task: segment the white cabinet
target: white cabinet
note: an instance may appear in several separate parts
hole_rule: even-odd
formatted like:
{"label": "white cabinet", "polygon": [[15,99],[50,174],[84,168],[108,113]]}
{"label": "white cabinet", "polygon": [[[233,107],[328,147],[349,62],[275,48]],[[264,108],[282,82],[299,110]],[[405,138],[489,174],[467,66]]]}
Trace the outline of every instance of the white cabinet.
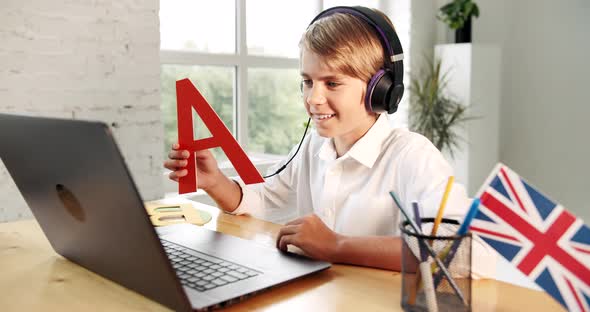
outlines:
{"label": "white cabinet", "polygon": [[499,46],[480,44],[466,43],[464,44],[447,44],[435,46],[435,59],[441,59],[441,73],[447,73],[448,84],[446,91],[461,103],[468,107],[467,114],[471,116],[476,116],[480,118],[466,122],[457,132],[462,136],[459,148],[454,149],[454,158],[445,152],[445,156],[455,169],[456,181],[465,185],[470,196],[474,195],[499,159],[499,111],[501,99],[501,85],[500,81],[501,69],[501,55]]}

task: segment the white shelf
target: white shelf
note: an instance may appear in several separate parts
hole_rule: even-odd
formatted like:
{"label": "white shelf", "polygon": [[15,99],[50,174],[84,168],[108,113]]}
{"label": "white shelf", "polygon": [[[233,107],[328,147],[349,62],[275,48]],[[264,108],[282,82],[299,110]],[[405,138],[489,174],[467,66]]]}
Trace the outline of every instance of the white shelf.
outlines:
{"label": "white shelf", "polygon": [[441,73],[447,73],[448,84],[447,91],[464,105],[468,106],[468,115],[481,117],[478,119],[469,121],[458,131],[463,139],[453,158],[446,154],[445,155],[455,170],[456,180],[465,185],[470,196],[474,195],[499,159],[499,110],[501,97],[500,82],[501,54],[499,46],[465,43],[463,44],[447,44],[435,46],[435,58],[441,60]]}

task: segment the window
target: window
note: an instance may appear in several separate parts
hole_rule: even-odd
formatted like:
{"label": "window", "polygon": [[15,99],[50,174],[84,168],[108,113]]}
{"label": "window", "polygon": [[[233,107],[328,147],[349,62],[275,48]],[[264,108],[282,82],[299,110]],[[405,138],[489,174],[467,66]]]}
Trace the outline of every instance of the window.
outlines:
{"label": "window", "polygon": [[250,68],[248,72],[248,100],[249,106],[248,115],[248,149],[252,152],[268,154],[287,154],[294,145],[298,143],[302,136],[308,119],[302,103],[299,87],[301,78],[298,69]]}
{"label": "window", "polygon": [[[227,0],[205,1],[183,0],[160,0],[162,112],[165,130],[165,143],[163,148],[166,154],[172,143],[177,141],[175,80],[189,78],[213,107],[252,159],[281,159],[280,155],[286,155],[301,138],[307,118],[302,102],[299,86],[298,42],[302,33],[312,19],[324,8],[339,5],[362,5],[376,7],[378,1],[350,1],[320,0],[279,2],[270,0]],[[195,138],[204,138],[210,136],[206,128],[195,119]],[[226,159],[220,150],[215,151],[218,161]]]}
{"label": "window", "polygon": [[[299,58],[299,53],[298,42],[301,35],[309,23],[319,12],[316,6],[309,6],[314,3],[311,1],[287,1],[265,0],[256,0],[254,1],[246,1],[246,22],[248,55],[254,55],[273,56],[295,58]],[[283,13],[288,11],[288,15]]]}
{"label": "window", "polygon": [[160,22],[161,50],[175,50],[212,53],[220,53],[233,54],[235,51],[235,42],[236,34],[235,30],[236,20],[233,13],[235,10],[235,0],[220,0],[204,2],[205,1],[183,0],[162,0],[160,3]]}

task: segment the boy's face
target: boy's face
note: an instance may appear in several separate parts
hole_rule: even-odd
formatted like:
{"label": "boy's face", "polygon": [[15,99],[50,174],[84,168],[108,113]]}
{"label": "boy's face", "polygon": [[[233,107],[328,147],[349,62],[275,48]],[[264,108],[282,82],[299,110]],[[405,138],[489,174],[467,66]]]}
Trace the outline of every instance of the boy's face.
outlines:
{"label": "boy's face", "polygon": [[322,57],[310,51],[302,49],[300,66],[301,70],[303,98],[306,110],[313,121],[318,133],[324,137],[333,137],[337,139],[344,139],[354,142],[362,136],[375,121],[376,115],[366,111],[364,103],[366,84],[363,80],[342,74],[329,68]]}

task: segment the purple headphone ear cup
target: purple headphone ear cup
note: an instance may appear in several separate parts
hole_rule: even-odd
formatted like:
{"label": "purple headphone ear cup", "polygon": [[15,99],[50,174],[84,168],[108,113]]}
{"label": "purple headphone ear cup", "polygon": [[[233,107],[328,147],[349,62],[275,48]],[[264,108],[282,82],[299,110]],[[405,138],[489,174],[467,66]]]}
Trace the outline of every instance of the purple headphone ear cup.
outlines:
{"label": "purple headphone ear cup", "polygon": [[372,112],[373,112],[373,110],[372,99],[374,90],[377,83],[385,73],[385,70],[381,69],[378,72],[373,75],[369,81],[367,88],[367,90],[365,96],[365,107],[367,111]]}
{"label": "purple headphone ear cup", "polygon": [[403,84],[396,84],[393,77],[393,72],[386,70],[381,70],[376,74],[374,75],[369,84],[367,94],[369,97],[365,97],[365,105],[369,112],[379,113],[386,112],[389,114],[393,114],[397,110],[398,104],[403,94]]}

